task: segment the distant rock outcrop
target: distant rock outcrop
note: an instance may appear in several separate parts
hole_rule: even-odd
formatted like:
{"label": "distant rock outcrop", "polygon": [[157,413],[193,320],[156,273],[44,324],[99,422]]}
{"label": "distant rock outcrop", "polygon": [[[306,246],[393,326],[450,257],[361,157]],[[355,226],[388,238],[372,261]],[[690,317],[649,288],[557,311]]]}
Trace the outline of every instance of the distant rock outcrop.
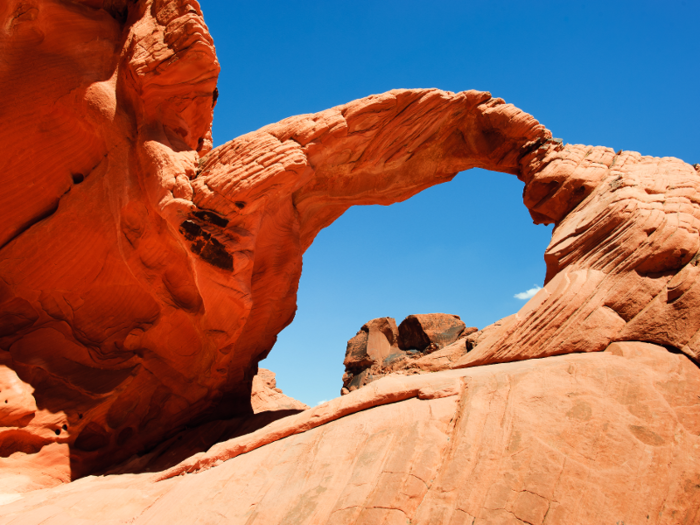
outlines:
{"label": "distant rock outcrop", "polygon": [[464,322],[462,322],[459,316],[444,314],[421,314],[419,315],[409,315],[399,326],[399,347],[407,351],[414,349],[424,353],[430,353],[456,341],[459,337],[477,331],[477,328],[467,328]]}
{"label": "distant rock outcrop", "polygon": [[453,363],[467,351],[466,340],[457,341],[479,331],[476,327],[467,328],[464,322],[456,315],[436,313],[430,314],[409,315],[397,328],[395,319],[389,317],[373,319],[364,325],[353,338],[348,341],[344,363],[346,367],[341,394],[346,394],[391,373],[414,374],[449,369]]}
{"label": "distant rock outcrop", "polygon": [[305,410],[310,407],[297,400],[284,395],[281,389],[277,388],[275,373],[266,369],[260,368],[257,375],[253,379],[251,398],[251,403],[255,413],[259,413],[267,411],[288,410]]}

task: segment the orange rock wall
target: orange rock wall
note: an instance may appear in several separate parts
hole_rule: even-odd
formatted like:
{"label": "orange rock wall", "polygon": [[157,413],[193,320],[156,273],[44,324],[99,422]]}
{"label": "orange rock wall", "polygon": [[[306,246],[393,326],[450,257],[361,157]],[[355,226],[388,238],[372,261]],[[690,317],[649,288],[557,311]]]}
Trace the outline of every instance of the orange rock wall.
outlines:
{"label": "orange rock wall", "polygon": [[0,81],[3,154],[0,244],[0,359],[3,392],[13,383],[34,398],[17,409],[30,412],[23,421],[0,421],[0,467],[14,469],[16,451],[49,457],[38,461],[40,476],[64,480],[87,473],[116,454],[126,456],[161,439],[165,430],[182,424],[210,403],[209,357],[201,351],[200,337],[206,332],[184,312],[203,309],[189,258],[167,220],[181,203],[188,176],[194,176],[199,155],[211,148],[210,129],[218,67],[212,43],[196,2],[65,2],[54,0],[9,0],[0,6]]}

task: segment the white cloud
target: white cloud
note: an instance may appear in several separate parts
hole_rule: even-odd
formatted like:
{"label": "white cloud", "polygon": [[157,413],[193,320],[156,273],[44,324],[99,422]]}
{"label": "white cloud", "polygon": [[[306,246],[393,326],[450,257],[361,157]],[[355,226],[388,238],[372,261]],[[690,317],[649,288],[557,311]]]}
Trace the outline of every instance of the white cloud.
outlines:
{"label": "white cloud", "polygon": [[540,286],[534,285],[534,288],[528,289],[527,291],[515,294],[514,297],[521,300],[526,300],[532,298],[541,288]]}
{"label": "white cloud", "polygon": [[319,401],[318,401],[315,406],[318,406],[322,404],[327,402],[329,400],[324,400],[326,399]]}

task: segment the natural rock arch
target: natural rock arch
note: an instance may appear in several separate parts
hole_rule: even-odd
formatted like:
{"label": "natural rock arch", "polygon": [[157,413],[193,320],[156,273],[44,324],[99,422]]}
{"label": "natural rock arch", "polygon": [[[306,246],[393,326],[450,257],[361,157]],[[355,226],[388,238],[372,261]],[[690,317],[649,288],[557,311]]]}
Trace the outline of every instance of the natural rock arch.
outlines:
{"label": "natural rock arch", "polygon": [[[16,451],[29,453],[28,458],[0,460],[7,468],[33,461],[54,466],[48,475],[64,480],[98,470],[151,446],[185,424],[250,413],[250,387],[259,362],[271,349],[279,332],[293,319],[302,255],[317,233],[354,204],[387,204],[401,200],[474,166],[514,174],[525,182],[524,200],[535,220],[557,225],[546,258],[548,270],[546,289],[466,356],[460,366],[603,349],[613,340],[644,340],[679,348],[697,360],[696,278],[698,214],[698,172],[678,159],[657,159],[600,148],[561,145],[531,116],[487,93],[397,89],[311,115],[293,117],[243,136],[211,151],[210,129],[219,66],[197,2],[155,0],[64,3],[57,0],[10,1],[0,8],[2,22],[0,91],[4,94],[2,142],[16,144],[16,153],[5,160],[0,249],[0,338],[3,390],[13,391],[18,403],[3,413],[0,449],[5,457]],[[59,41],[68,63],[49,53]],[[32,84],[31,68],[49,81]],[[48,94],[34,87],[49,85]],[[685,319],[671,326],[666,319]]]}

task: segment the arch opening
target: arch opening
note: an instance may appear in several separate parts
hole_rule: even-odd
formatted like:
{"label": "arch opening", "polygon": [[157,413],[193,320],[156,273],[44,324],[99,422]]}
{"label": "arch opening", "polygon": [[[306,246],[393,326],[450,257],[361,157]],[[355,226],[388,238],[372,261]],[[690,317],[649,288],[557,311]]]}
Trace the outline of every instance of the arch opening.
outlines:
{"label": "arch opening", "polygon": [[267,358],[258,364],[277,373],[277,384],[287,395],[311,406],[340,395],[346,344],[359,328],[370,319],[389,316],[399,323],[408,315],[438,312],[459,315],[467,325],[482,328],[518,311],[526,301],[513,296],[536,286],[542,286],[545,274],[543,254],[550,240],[552,226],[534,225],[522,200],[523,184],[512,175],[475,168],[457,175],[452,181],[429,188],[405,201],[386,206],[354,206],[319,234],[305,254],[297,301],[298,308],[294,321],[282,332]]}

